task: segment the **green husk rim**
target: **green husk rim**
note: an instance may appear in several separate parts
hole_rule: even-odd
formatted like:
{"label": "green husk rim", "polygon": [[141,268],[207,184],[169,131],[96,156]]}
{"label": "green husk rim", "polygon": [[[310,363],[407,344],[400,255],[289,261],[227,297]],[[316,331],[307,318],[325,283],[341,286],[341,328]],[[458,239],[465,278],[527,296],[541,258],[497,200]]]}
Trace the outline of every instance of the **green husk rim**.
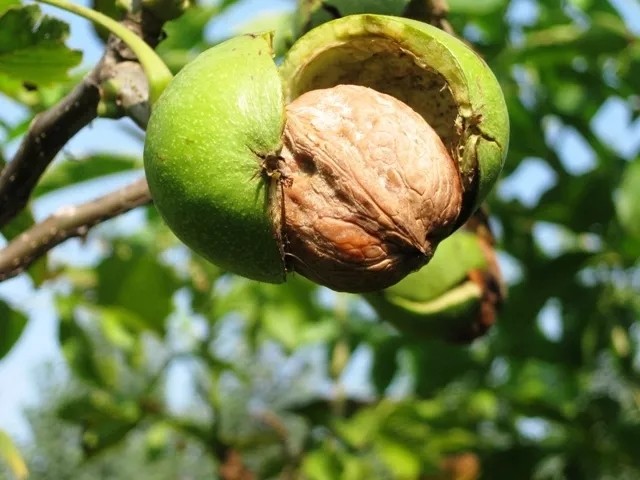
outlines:
{"label": "green husk rim", "polygon": [[470,281],[466,281],[452,289],[441,297],[420,305],[416,307],[404,302],[398,303],[390,303],[380,293],[377,299],[373,293],[368,300],[380,317],[394,326],[405,335],[410,335],[416,339],[439,338],[455,338],[457,332],[463,331],[472,324],[478,314],[482,298],[482,292],[478,285]]}
{"label": "green husk rim", "polygon": [[[455,37],[435,27],[418,21],[398,17],[365,14],[349,16],[322,24],[301,37],[288,52],[280,69],[284,84],[285,98],[287,102],[314,87],[303,77],[309,66],[325,52],[348,44],[364,37],[379,38],[393,41],[399,51],[410,53],[417,64],[436,71],[444,77],[458,106],[458,116],[451,128],[459,130],[464,139],[462,155],[456,155],[462,176],[469,180],[464,193],[464,205],[463,212],[458,220],[458,226],[479,206],[497,180],[505,160],[509,139],[509,120],[505,102],[499,83],[486,63],[469,47]],[[478,154],[480,161],[476,163],[474,152]],[[333,67],[328,64],[323,67],[328,71]]]}
{"label": "green husk rim", "polygon": [[284,120],[284,107],[280,77],[273,59],[272,34],[237,36],[202,53],[178,73],[156,102],[148,125],[144,156],[146,176],[156,207],[173,232],[194,251],[225,270],[253,279],[273,283],[285,281],[285,270],[279,239],[269,206],[270,181],[261,171],[263,159],[280,151]]}

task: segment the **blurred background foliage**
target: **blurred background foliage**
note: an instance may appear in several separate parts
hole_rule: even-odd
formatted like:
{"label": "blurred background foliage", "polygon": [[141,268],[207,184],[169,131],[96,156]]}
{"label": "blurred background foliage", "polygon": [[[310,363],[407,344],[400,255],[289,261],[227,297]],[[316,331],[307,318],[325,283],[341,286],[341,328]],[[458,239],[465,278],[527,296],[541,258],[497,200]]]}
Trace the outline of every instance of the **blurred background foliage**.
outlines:
{"label": "blurred background foliage", "polygon": [[[504,176],[488,203],[500,263],[508,285],[508,296],[491,331],[468,345],[402,334],[387,323],[359,296],[334,293],[296,277],[283,286],[264,285],[229,275],[193,255],[172,236],[151,206],[141,210],[127,224],[111,221],[89,232],[87,242],[99,242],[99,253],[82,262],[38,262],[25,274],[35,286],[54,291],[60,348],[67,362],[64,371],[41,371],[41,404],[27,413],[33,433],[30,443],[15,448],[7,436],[0,437],[0,478],[43,478],[82,478],[361,479],[640,479],[640,178],[640,56],[639,25],[620,13],[633,2],[598,0],[449,0],[449,22],[490,64],[503,86],[511,118],[512,138]],[[419,2],[362,0],[304,1],[273,14],[248,15],[236,32],[275,29],[280,55],[302,31],[333,17],[357,12],[415,13]],[[242,0],[198,4],[165,26],[167,37],[157,49],[176,72],[199,52],[222,39],[205,34]],[[54,163],[35,193],[34,201],[88,181],[140,169],[140,159],[110,153],[108,144],[96,146],[96,155]],[[81,77],[60,77],[60,71],[21,72],[23,83],[4,68],[0,51],[0,92],[34,114],[50,106]],[[0,300],[0,355],[7,355],[27,324],[23,306]],[[16,123],[0,115],[0,139],[7,144],[24,134],[30,119]],[[1,232],[7,240],[34,219],[27,211]],[[76,53],[50,47],[65,68],[78,62]],[[57,22],[47,33],[63,42],[68,32]],[[35,6],[22,19],[41,26]],[[95,5],[117,15],[110,1]],[[27,39],[25,51],[39,54]]]}

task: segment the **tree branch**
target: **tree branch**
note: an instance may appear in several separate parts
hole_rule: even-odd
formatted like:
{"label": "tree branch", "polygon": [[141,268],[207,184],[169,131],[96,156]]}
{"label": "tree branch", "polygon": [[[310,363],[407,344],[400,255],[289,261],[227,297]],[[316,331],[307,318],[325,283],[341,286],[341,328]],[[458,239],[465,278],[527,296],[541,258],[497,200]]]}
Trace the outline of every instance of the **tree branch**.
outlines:
{"label": "tree branch", "polygon": [[72,237],[81,237],[86,235],[91,227],[95,225],[132,209],[150,202],[151,198],[146,180],[142,178],[127,186],[97,199],[80,205],[63,207],[42,222],[35,225],[11,241],[4,249],[0,250],[0,281],[10,278],[22,272],[27,268],[38,258],[55,246]]}
{"label": "tree branch", "polygon": [[404,16],[428,23],[445,31],[450,34],[455,35],[455,33],[447,18],[449,11],[447,0],[411,0],[405,9]]}
{"label": "tree branch", "polygon": [[447,18],[449,11],[447,0],[426,0],[431,13],[430,18],[430,23],[450,34],[455,35],[454,30]]}
{"label": "tree branch", "polygon": [[[146,81],[137,62],[132,66],[135,56],[119,39],[111,36],[109,40],[103,57],[82,82],[57,104],[48,110],[37,115],[31,125],[12,161],[7,164],[0,174],[0,228],[6,225],[25,208],[34,189],[43,173],[66,143],[83,128],[98,116],[98,108],[104,92],[103,86],[107,81],[126,86],[118,95],[117,102],[122,108],[118,116],[131,115],[138,125],[145,126],[149,110],[146,100],[148,88]],[[126,26],[141,36],[152,46],[157,44],[161,35],[162,23],[152,16],[143,12],[122,21]],[[127,68],[122,68],[121,63],[127,63]]]}
{"label": "tree branch", "polygon": [[[121,40],[111,35],[101,59],[88,75],[65,97],[50,109],[36,116],[12,161],[8,163],[0,174],[0,227],[6,225],[24,209],[41,176],[57,154],[70,139],[100,114],[104,116],[105,105],[111,117],[129,116],[144,130],[150,114],[147,80],[135,56]],[[0,282],[22,272],[53,247],[70,238],[86,235],[89,229],[99,223],[152,201],[145,178],[128,186],[97,199],[80,205],[64,207],[42,222],[35,225],[12,240],[0,253]],[[143,10],[135,14],[131,13],[121,22],[152,46],[156,45],[161,38],[163,21],[149,11]]]}
{"label": "tree branch", "polygon": [[97,107],[100,97],[97,75],[97,70],[94,70],[62,100],[49,110],[37,116],[31,125],[12,161],[7,164],[0,175],[0,227],[5,225],[15,217],[26,205],[35,186],[46,168],[68,140],[97,116]]}

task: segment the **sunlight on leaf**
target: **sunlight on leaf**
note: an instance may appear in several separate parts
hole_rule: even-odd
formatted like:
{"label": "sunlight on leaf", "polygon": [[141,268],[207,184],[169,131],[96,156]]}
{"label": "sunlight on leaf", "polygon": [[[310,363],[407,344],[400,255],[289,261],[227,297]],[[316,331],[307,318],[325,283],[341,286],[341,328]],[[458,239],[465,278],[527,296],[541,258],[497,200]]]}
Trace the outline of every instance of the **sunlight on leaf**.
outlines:
{"label": "sunlight on leaf", "polygon": [[11,439],[4,431],[0,430],[0,458],[8,467],[17,480],[25,480],[28,476],[28,471],[27,466],[20,452]]}
{"label": "sunlight on leaf", "polygon": [[69,69],[79,64],[82,57],[81,52],[68,49],[64,43],[69,34],[69,28],[67,24],[61,21],[41,14],[40,8],[34,4],[18,9],[9,9],[0,18],[0,74],[14,79],[39,85],[52,83],[65,80]]}

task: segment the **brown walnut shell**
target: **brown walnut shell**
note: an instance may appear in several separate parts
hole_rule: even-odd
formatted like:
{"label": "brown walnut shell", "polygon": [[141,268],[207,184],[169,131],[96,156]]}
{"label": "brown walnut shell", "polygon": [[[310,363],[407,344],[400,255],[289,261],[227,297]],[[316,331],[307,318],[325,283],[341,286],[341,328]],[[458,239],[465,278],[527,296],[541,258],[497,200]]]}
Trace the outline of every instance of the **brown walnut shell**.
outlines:
{"label": "brown walnut shell", "polygon": [[278,179],[281,187],[276,201],[282,212],[281,225],[284,254],[288,266],[311,280],[339,291],[360,292],[380,290],[395,283],[430,260],[439,241],[450,233],[461,210],[462,186],[458,169],[438,135],[421,116],[396,98],[362,86],[340,85],[332,88],[310,91],[295,99],[286,109],[286,121]]}

